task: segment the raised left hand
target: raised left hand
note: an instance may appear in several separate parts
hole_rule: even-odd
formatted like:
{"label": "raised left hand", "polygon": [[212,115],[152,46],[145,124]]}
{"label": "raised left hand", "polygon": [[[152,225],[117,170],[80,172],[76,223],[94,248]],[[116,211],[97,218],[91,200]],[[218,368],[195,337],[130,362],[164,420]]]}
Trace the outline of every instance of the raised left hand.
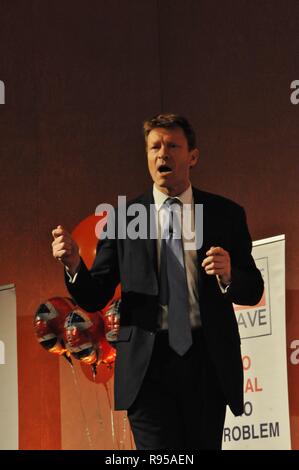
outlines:
{"label": "raised left hand", "polygon": [[206,253],[207,257],[202,261],[202,266],[205,270],[206,274],[211,275],[215,275],[219,278],[220,282],[226,285],[231,282],[231,265],[230,256],[229,252],[220,247],[211,247]]}

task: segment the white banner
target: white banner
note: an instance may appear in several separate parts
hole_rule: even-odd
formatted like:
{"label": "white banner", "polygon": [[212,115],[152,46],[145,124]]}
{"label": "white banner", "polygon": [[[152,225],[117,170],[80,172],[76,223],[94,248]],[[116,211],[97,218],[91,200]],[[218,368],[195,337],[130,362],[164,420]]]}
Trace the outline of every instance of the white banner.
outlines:
{"label": "white banner", "polygon": [[253,256],[257,266],[261,271],[265,284],[265,289],[263,297],[258,305],[245,307],[235,305],[235,312],[240,331],[244,374],[245,413],[240,417],[234,417],[228,408],[223,435],[223,449],[253,450],[260,449],[291,449],[288,394],[286,344],[285,311],[285,235],[253,242]]}
{"label": "white banner", "polygon": [[0,385],[0,444],[0,450],[13,450],[18,449],[18,390],[17,367],[17,341],[16,318],[16,297],[14,285],[0,286]]}

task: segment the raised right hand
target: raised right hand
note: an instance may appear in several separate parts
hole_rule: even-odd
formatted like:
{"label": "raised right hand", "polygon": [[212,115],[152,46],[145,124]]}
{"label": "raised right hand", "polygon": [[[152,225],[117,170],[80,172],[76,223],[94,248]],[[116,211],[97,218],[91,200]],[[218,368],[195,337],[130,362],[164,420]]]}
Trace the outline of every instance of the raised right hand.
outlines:
{"label": "raised right hand", "polygon": [[69,270],[71,275],[75,274],[79,266],[80,262],[79,248],[77,244],[73,239],[69,233],[59,224],[52,232],[53,240],[52,245],[52,249],[53,257],[64,264]]}

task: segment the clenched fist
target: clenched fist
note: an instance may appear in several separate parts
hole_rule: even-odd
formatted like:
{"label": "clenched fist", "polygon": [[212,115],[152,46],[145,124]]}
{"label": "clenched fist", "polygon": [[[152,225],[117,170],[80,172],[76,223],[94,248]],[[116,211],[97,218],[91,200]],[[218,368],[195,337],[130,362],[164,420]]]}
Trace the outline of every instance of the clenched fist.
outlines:
{"label": "clenched fist", "polygon": [[202,265],[208,275],[216,275],[220,281],[224,284],[229,284],[231,280],[231,264],[229,252],[220,247],[211,247],[206,253],[207,257],[203,260]]}
{"label": "clenched fist", "polygon": [[79,266],[80,262],[79,248],[76,242],[72,238],[70,234],[60,225],[52,231],[53,240],[52,245],[52,251],[54,258],[62,262],[69,270],[71,275],[75,274]]}

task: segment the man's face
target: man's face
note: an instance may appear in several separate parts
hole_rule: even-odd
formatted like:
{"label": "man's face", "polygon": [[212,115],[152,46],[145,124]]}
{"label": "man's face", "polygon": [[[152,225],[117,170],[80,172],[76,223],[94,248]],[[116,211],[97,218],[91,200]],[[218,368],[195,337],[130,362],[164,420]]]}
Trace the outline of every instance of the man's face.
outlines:
{"label": "man's face", "polygon": [[149,172],[157,188],[166,194],[173,196],[180,194],[187,189],[190,183],[189,175],[190,169],[197,163],[198,157],[198,149],[189,150],[186,136],[181,128],[178,127],[173,129],[157,128],[150,131],[147,142],[147,151]]}

